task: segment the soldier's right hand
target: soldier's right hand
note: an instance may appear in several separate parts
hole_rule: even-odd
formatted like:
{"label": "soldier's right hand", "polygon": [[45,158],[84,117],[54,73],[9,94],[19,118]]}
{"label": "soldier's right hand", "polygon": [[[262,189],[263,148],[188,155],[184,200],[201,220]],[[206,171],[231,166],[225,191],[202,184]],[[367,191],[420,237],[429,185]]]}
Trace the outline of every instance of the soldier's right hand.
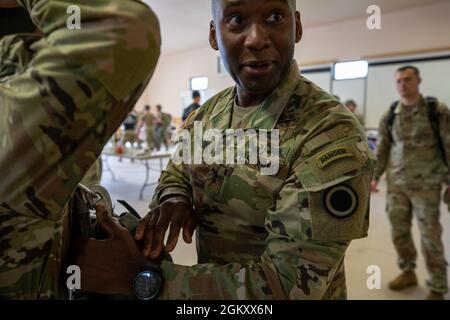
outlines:
{"label": "soldier's right hand", "polygon": [[195,212],[191,203],[186,197],[180,196],[171,197],[162,202],[159,206],[152,209],[140,222],[137,228],[135,238],[138,241],[144,241],[143,247],[143,253],[146,258],[155,259],[159,258],[164,247],[164,240],[166,232],[170,225],[170,230],[165,249],[169,252],[173,251],[177,243],[181,229],[183,229],[183,238],[186,243],[191,243],[193,234],[199,222],[199,218]]}

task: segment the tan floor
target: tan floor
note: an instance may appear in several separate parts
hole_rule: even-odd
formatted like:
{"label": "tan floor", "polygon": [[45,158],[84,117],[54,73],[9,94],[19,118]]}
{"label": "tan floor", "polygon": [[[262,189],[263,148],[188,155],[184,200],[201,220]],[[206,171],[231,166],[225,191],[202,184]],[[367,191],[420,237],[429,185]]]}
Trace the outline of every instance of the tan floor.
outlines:
{"label": "tan floor", "polygon": [[[385,183],[380,184],[380,193],[373,195],[371,203],[371,223],[368,238],[354,241],[349,248],[346,260],[348,295],[350,299],[385,299],[389,300],[412,299],[422,299],[427,293],[425,282],[427,275],[422,257],[420,253],[420,238],[416,222],[413,227],[414,240],[419,254],[417,273],[419,280],[419,286],[402,292],[392,292],[387,287],[387,283],[399,273],[396,263],[396,255],[391,240],[389,223],[385,211],[385,200],[386,192]],[[102,184],[108,188],[116,205],[116,213],[126,210],[116,203],[120,198],[130,203],[143,215],[148,211],[148,206],[154,191],[154,186],[145,188],[144,201],[139,201],[139,191],[145,179],[145,168],[142,162],[137,161],[133,163],[128,159],[124,159],[120,163],[116,157],[109,157],[108,161],[117,179],[112,181],[110,172],[104,171],[103,175]],[[195,245],[187,245],[181,238],[173,254],[174,262],[185,265],[191,265],[196,263],[196,252]],[[446,256],[450,258],[450,215],[446,208],[442,205],[441,218],[444,229],[443,241],[446,251]],[[370,276],[367,272],[367,268],[372,265],[379,266],[381,273],[381,289],[368,290],[367,281]],[[159,172],[151,172],[150,180],[155,183],[159,177]],[[158,169],[159,162],[150,162]]]}

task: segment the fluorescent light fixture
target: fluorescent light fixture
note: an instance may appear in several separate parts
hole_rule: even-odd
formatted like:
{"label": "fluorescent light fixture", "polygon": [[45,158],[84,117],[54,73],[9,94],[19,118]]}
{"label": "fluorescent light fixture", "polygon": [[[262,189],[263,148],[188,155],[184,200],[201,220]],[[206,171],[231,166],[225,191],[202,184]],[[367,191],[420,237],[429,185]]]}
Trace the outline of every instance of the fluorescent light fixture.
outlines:
{"label": "fluorescent light fixture", "polygon": [[190,86],[192,91],[198,91],[207,90],[208,88],[208,78],[206,77],[195,77],[190,79]]}
{"label": "fluorescent light fixture", "polygon": [[368,74],[368,62],[363,60],[359,61],[356,61],[337,63],[334,66],[334,80],[342,80],[355,79],[366,78]]}

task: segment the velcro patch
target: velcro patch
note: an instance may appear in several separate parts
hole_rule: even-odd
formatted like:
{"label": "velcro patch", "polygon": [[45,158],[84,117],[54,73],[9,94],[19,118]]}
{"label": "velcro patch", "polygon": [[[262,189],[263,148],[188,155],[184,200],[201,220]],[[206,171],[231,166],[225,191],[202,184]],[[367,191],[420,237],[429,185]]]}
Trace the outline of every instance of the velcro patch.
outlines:
{"label": "velcro patch", "polygon": [[324,168],[333,162],[340,159],[346,158],[350,158],[355,156],[351,149],[347,147],[336,147],[336,148],[329,150],[326,151],[320,154],[316,158],[316,162],[319,168],[322,169]]}
{"label": "velcro patch", "polygon": [[347,218],[351,216],[357,211],[359,204],[359,198],[357,194],[354,189],[349,186],[345,185],[339,185],[329,189],[325,194],[324,199],[324,206],[328,213],[334,217],[339,219],[343,219]]}

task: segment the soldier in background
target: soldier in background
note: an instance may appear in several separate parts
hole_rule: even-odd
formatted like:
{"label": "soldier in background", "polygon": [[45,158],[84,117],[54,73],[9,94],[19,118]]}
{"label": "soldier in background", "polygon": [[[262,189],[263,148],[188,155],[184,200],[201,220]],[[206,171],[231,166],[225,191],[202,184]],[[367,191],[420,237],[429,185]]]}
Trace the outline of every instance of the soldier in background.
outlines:
{"label": "soldier in background", "polygon": [[162,107],[161,105],[157,105],[156,126],[155,132],[156,140],[155,138],[156,143],[156,147],[159,152],[160,149],[162,144],[164,144],[166,149],[167,150],[168,150],[169,142],[169,129],[171,122],[172,118],[170,114],[162,112]]}
{"label": "soldier in background", "polygon": [[[263,162],[256,164],[223,164],[176,164],[172,160],[162,174],[151,205],[151,211],[142,221],[135,238],[144,241],[143,251],[146,257],[155,259],[148,273],[162,277],[164,282],[145,282],[143,292],[158,292],[161,299],[346,299],[344,257],[351,240],[366,237],[369,223],[370,185],[375,158],[369,149],[364,130],[355,117],[336,99],[300,75],[297,63],[293,60],[295,45],[303,37],[300,16],[294,0],[256,2],[249,0],[212,0],[213,18],[210,27],[210,43],[213,49],[220,50],[223,60],[236,84],[213,97],[187,119],[183,127],[193,135],[194,121],[200,121],[204,130],[217,129],[224,133],[227,129],[279,129],[281,157],[278,170],[271,175],[262,175]],[[102,290],[101,284],[111,278],[122,278],[120,291],[129,294],[133,291],[120,271],[111,267],[107,261],[139,261],[130,235],[114,240],[83,240],[76,262],[87,274],[82,280],[82,286],[88,290]],[[182,228],[184,240],[189,243],[197,225],[198,264],[188,267],[157,259],[163,251],[165,232],[170,231],[165,250],[173,251]],[[123,234],[120,228],[105,216],[111,234]],[[104,250],[115,244],[122,249]]]}
{"label": "soldier in background", "polygon": [[442,229],[439,209],[443,182],[447,186],[446,193],[450,193],[450,178],[448,168],[450,160],[450,111],[445,105],[433,98],[426,98],[421,95],[419,87],[421,82],[420,71],[412,65],[398,69],[395,75],[397,87],[401,100],[394,103],[381,120],[379,130],[379,141],[377,154],[379,162],[371,188],[376,191],[379,180],[384,172],[387,171],[387,203],[388,213],[391,224],[393,241],[398,255],[398,264],[403,273],[388,284],[391,290],[401,290],[418,284],[415,272],[417,255],[411,232],[412,216],[416,217],[421,235],[422,249],[430,279],[426,282],[430,292],[426,299],[443,299],[443,295],[448,291],[446,263],[442,241]]}
{"label": "soldier in background", "polygon": [[200,102],[201,96],[199,91],[193,91],[192,95],[193,103],[183,110],[182,121],[184,122],[188,118],[190,114],[200,108]]}
{"label": "soldier in background", "polygon": [[358,107],[355,101],[353,100],[347,100],[344,104],[357,118],[363,127],[365,126],[364,116],[357,112],[357,110]]}
{"label": "soldier in background", "polygon": [[123,123],[124,131],[122,142],[122,143],[125,147],[127,143],[131,143],[131,148],[134,148],[136,142],[137,144],[138,140],[138,137],[136,128],[137,128],[138,117],[135,111],[133,109],[133,111],[129,113],[127,117]]}
{"label": "soldier in background", "polygon": [[143,125],[145,125],[146,135],[147,148],[146,151],[151,152],[153,149],[155,145],[155,126],[156,118],[151,111],[151,107],[147,104],[144,109],[144,112],[141,117],[136,128],[136,136],[138,136],[141,129]]}
{"label": "soldier in background", "polygon": [[[66,268],[70,264],[68,250],[71,243],[72,222],[74,218],[72,197],[80,181],[99,156],[104,146],[131,110],[146,86],[155,68],[160,52],[160,37],[158,20],[152,11],[140,1],[107,0],[99,1],[61,0],[56,1],[36,0],[19,0],[15,2],[2,0],[0,4],[1,27],[0,52],[0,156],[1,178],[0,183],[0,232],[1,236],[0,265],[0,299],[61,299],[66,297]],[[81,13],[81,30],[68,30],[66,7],[78,5]],[[27,10],[26,21],[16,21],[17,16],[9,10],[23,10],[18,4]],[[29,34],[34,30],[23,30],[23,26],[34,23],[42,34]],[[114,278],[102,285],[109,287],[117,285]],[[21,30],[7,28],[16,24],[22,26]]]}

